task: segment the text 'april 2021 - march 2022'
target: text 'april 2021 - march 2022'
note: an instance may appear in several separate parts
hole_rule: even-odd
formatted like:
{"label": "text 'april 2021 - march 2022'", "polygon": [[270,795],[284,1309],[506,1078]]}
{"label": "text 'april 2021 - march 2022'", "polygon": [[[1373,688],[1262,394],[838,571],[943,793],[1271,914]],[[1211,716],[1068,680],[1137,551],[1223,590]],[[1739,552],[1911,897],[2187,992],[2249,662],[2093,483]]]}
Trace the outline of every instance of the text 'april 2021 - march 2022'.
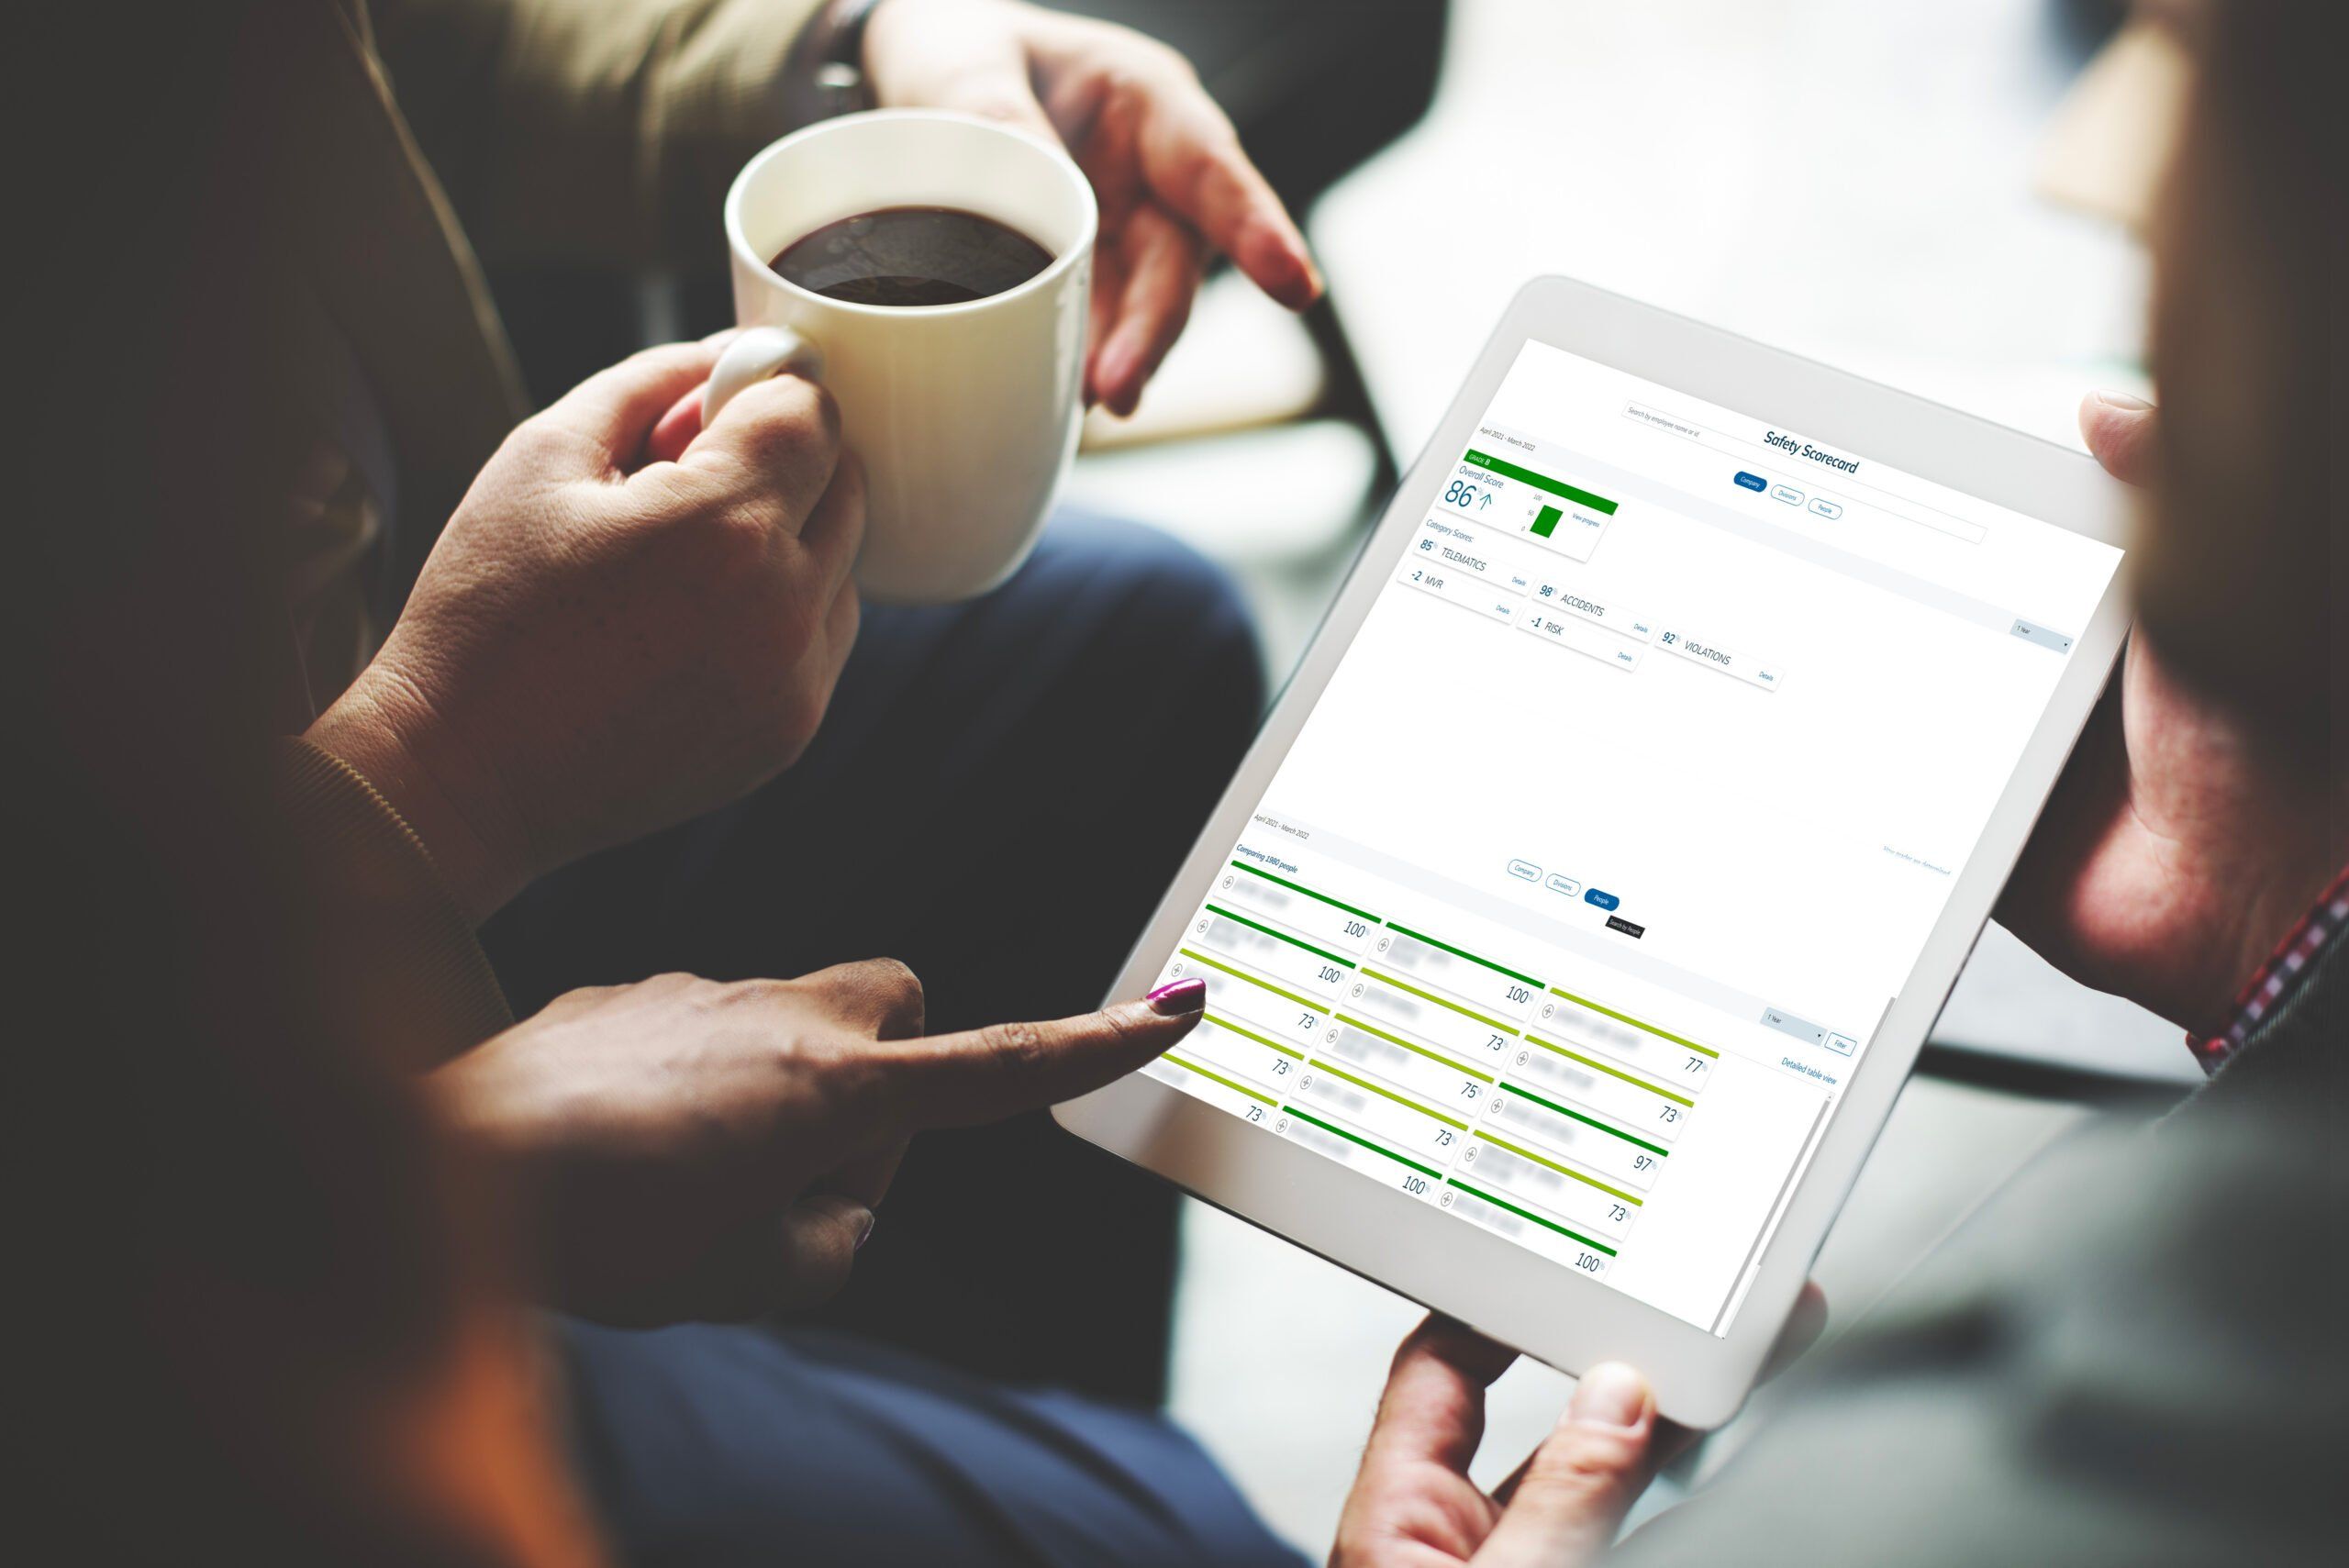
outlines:
{"label": "text 'april 2021 - march 2022'", "polygon": [[1538,342],[1524,346],[1160,973],[1208,981],[1208,1018],[1152,1074],[1295,1143],[1715,1333],[1725,1332],[1774,1226],[1878,1024],[1914,963],[2121,556],[2117,549]]}

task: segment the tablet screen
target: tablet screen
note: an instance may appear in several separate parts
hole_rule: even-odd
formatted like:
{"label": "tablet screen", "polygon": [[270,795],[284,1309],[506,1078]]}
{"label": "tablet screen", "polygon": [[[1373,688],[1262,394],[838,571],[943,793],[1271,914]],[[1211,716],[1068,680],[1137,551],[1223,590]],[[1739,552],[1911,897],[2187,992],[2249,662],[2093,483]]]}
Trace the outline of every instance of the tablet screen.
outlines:
{"label": "tablet screen", "polygon": [[1768,409],[1727,409],[1539,343],[1527,343],[1413,534],[1162,973],[1208,980],[1208,1019],[1151,1073],[1290,1141],[1717,1334],[1726,1331],[1776,1221],[1880,1021],[1914,965],[2121,561],[2121,550],[1774,424]]}

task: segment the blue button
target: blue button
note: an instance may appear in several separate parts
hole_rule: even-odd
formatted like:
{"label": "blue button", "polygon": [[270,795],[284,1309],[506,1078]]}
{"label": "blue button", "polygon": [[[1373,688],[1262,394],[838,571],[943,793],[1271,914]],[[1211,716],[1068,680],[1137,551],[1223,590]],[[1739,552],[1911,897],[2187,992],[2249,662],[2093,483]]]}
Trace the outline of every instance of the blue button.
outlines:
{"label": "blue button", "polygon": [[1735,483],[1740,486],[1757,493],[1765,492],[1767,488],[1767,482],[1761,476],[1746,472],[1740,472],[1734,477]]}
{"label": "blue button", "polygon": [[1586,902],[1605,910],[1613,910],[1619,906],[1620,899],[1612,894],[1595,888],[1586,889],[1583,896]]}

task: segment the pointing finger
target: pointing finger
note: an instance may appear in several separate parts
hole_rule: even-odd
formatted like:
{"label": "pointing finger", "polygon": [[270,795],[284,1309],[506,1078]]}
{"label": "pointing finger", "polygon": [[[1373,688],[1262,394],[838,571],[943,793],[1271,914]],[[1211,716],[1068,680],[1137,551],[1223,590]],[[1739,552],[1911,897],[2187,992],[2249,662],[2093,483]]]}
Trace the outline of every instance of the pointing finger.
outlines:
{"label": "pointing finger", "polygon": [[874,1082],[882,1085],[905,1129],[981,1124],[1052,1105],[1097,1089],[1139,1068],[1180,1040],[1197,1023],[1205,1006],[1205,983],[1186,980],[1161,987],[1149,998],[1121,1003],[1095,1013],[1049,1022],[1002,1024],[974,1031],[879,1045],[874,1048]]}

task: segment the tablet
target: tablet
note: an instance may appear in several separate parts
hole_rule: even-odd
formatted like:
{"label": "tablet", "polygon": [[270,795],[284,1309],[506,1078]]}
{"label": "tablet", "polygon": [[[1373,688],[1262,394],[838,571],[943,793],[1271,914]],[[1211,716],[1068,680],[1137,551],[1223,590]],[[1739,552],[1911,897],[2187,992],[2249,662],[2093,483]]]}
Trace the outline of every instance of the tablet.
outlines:
{"label": "tablet", "polygon": [[1074,1132],[1261,1226],[1572,1373],[1605,1358],[1642,1367],[1671,1418],[1717,1425],[1742,1401],[2108,675],[2123,637],[2124,496],[2089,458],[1585,284],[1547,278],[1522,290],[1393,503],[1115,987],[1124,996],[1179,976],[1207,979],[1207,1019],[1153,1065],[1057,1112]]}

